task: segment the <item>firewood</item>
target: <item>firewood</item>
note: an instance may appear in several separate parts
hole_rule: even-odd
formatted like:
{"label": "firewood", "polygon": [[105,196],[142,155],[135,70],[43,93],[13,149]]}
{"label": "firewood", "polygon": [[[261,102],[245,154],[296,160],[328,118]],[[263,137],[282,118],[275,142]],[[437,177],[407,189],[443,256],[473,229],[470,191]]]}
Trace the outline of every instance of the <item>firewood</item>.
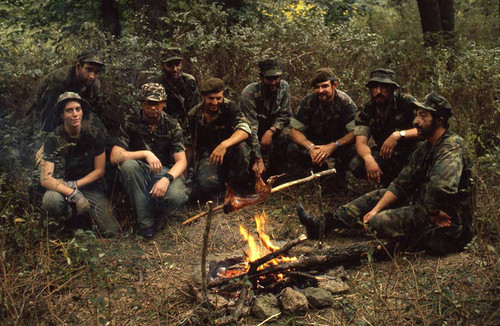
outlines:
{"label": "firewood", "polygon": [[[274,193],[295,185],[302,184],[321,177],[324,176],[336,173],[336,169],[330,169],[328,170],[322,171],[318,173],[313,174],[305,178],[292,181],[283,184],[278,186],[271,189],[270,193]],[[188,225],[191,223],[208,214],[208,211],[204,211],[184,221],[181,225]],[[223,209],[225,205],[219,205],[214,207],[213,211],[215,212]],[[255,204],[262,202],[263,200],[259,201],[255,199]]]}
{"label": "firewood", "polygon": [[202,285],[202,289],[203,297],[204,301],[207,301],[207,285],[206,264],[206,260],[210,229],[213,212],[213,201],[208,201],[209,210],[208,217],[206,223],[206,228],[203,237],[203,242],[201,262],[201,271]]}
{"label": "firewood", "polygon": [[232,315],[221,317],[215,320],[215,325],[225,325],[230,323],[237,322],[240,317],[241,317],[242,313],[243,306],[245,302],[247,293],[248,293],[248,286],[243,284],[242,288],[239,295],[237,304],[234,311]]}

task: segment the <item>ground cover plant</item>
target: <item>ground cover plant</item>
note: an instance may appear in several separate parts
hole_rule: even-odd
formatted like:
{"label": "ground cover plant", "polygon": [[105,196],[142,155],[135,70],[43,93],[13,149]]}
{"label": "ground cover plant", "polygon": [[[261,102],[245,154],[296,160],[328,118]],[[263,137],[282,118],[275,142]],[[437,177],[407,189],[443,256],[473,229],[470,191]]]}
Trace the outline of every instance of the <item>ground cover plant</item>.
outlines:
{"label": "ground cover plant", "polygon": [[[331,67],[340,79],[339,88],[349,94],[359,106],[369,97],[364,85],[372,68],[383,66],[393,69],[403,90],[419,98],[432,91],[438,91],[452,103],[454,115],[450,128],[467,140],[476,159],[478,204],[475,226],[476,236],[464,252],[440,258],[419,254],[400,254],[379,263],[368,258],[360,265],[346,270],[350,292],[337,297],[334,307],[320,311],[311,310],[304,316],[285,316],[266,324],[285,325],[368,325],[447,324],[494,325],[500,323],[499,299],[499,222],[500,174],[498,166],[500,155],[500,82],[499,11],[498,2],[487,0],[455,0],[455,37],[452,44],[424,47],[417,6],[415,1],[220,1],[172,1],[164,11],[158,10],[161,1],[114,1],[120,15],[121,30],[119,35],[112,35],[99,15],[103,1],[46,1],[22,0],[0,2],[0,316],[4,324],[21,325],[104,324],[120,325],[179,324],[197,321],[188,313],[198,306],[186,285],[200,256],[204,222],[183,228],[180,222],[205,208],[203,203],[189,206],[168,221],[166,228],[152,242],[145,242],[134,234],[134,218],[123,195],[113,197],[124,232],[119,239],[101,239],[88,232],[65,233],[55,219],[45,214],[30,196],[29,187],[33,170],[34,145],[39,133],[31,129],[30,109],[38,81],[55,68],[72,62],[82,48],[90,46],[103,49],[107,65],[101,78],[111,119],[118,121],[126,114],[137,110],[138,85],[159,72],[158,61],[160,48],[175,44],[182,46],[187,61],[184,69],[200,80],[211,77],[222,77],[229,86],[227,96],[235,99],[247,84],[258,79],[257,62],[263,57],[280,56],[292,93],[293,109],[310,90],[309,81],[312,71],[321,66]],[[245,244],[238,231],[238,223],[253,230],[252,217],[263,210],[270,216],[271,236],[279,240],[296,238],[304,231],[294,213],[295,202],[300,199],[314,211],[319,204],[310,184],[275,194],[265,203],[229,215],[219,214],[213,218],[209,252],[241,250]],[[370,189],[370,185],[353,179],[347,190],[338,190],[325,179],[323,202],[329,209],[345,203]],[[342,246],[357,239],[335,236],[327,241],[328,245]],[[240,324],[253,325],[260,322],[246,316]],[[207,322],[215,320],[216,311],[203,316]]]}

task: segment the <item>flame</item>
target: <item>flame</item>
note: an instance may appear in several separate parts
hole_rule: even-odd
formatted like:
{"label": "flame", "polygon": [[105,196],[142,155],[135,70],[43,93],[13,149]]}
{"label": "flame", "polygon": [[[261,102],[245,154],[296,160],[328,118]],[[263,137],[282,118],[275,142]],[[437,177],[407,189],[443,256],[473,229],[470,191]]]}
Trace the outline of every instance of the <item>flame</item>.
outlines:
{"label": "flame", "polygon": [[[269,253],[270,252],[274,252],[280,248],[272,243],[272,242],[266,231],[267,216],[265,212],[260,215],[255,215],[255,219],[257,230],[258,235],[261,246],[258,246],[253,236],[249,234],[247,230],[243,226],[239,225],[240,233],[248,243],[249,249],[246,253],[246,262],[252,262]],[[258,270],[261,270],[271,265],[278,265],[279,263],[286,262],[295,261],[298,259],[295,257],[279,257],[269,261],[263,265],[259,266]],[[283,279],[283,274],[277,275],[279,280]]]}

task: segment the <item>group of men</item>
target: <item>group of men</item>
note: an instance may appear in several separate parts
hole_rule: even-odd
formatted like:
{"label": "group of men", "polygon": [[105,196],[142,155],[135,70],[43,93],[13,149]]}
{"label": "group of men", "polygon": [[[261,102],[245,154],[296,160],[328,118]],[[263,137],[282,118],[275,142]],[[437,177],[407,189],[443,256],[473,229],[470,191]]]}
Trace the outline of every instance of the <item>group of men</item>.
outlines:
{"label": "group of men", "polygon": [[[161,53],[161,75],[141,86],[138,110],[122,122],[116,135],[110,134],[100,114],[98,99],[99,84],[97,77],[104,66],[100,53],[94,50],[84,51],[78,58],[76,65],[55,71],[40,83],[34,108],[35,128],[45,131],[54,130],[63,118],[64,111],[53,109],[73,101],[89,107],[88,114],[81,119],[103,135],[111,164],[119,167],[120,179],[130,198],[137,216],[140,236],[150,239],[159,231],[158,212],[166,210],[172,212],[186,203],[189,197],[206,201],[224,192],[225,182],[242,193],[251,189],[255,176],[279,174],[289,165],[316,170],[324,169],[333,161],[340,177],[344,177],[347,171],[387,188],[366,195],[326,216],[326,230],[357,227],[357,220],[386,236],[409,236],[415,232],[430,234],[426,243],[451,241],[450,247],[458,248],[470,240],[473,209],[471,173],[472,166],[463,140],[447,129],[452,106],[441,96],[432,92],[421,103],[410,95],[401,93],[391,70],[382,68],[372,71],[367,85],[372,99],[358,108],[347,94],[338,89],[339,81],[330,68],[321,68],[314,72],[310,82],[314,91],[303,99],[296,114],[292,113],[290,102],[290,86],[282,79],[283,69],[278,59],[265,59],[258,63],[260,81],[249,84],[242,92],[238,103],[224,97],[225,85],[222,79],[214,78],[204,80],[198,85],[194,77],[182,71],[184,59],[179,48],[168,48]],[[298,204],[297,211],[311,238],[319,237],[320,219],[310,215]],[[68,121],[67,132],[73,130]],[[61,182],[76,181],[63,178]],[[191,181],[187,190],[186,181]]]}

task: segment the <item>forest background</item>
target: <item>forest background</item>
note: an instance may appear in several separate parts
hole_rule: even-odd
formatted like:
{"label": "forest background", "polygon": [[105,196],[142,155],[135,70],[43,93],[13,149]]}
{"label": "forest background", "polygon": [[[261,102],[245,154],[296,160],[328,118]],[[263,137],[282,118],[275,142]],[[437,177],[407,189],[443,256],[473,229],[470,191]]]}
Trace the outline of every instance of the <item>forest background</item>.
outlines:
{"label": "forest background", "polygon": [[[280,57],[284,67],[284,79],[290,83],[293,109],[310,90],[310,74],[319,67],[331,67],[339,79],[339,89],[346,91],[359,106],[369,97],[365,84],[372,69],[379,67],[393,68],[402,90],[420,98],[435,90],[451,102],[454,114],[450,127],[470,143],[478,171],[478,207],[475,225],[477,236],[468,250],[477,261],[490,289],[482,289],[474,298],[475,312],[467,299],[453,291],[444,295],[450,302],[445,310],[429,309],[429,313],[397,323],[428,323],[451,320],[472,320],[488,324],[499,320],[498,296],[500,263],[498,259],[500,172],[498,166],[500,158],[500,89],[499,2],[491,0],[451,0],[454,21],[453,28],[423,36],[421,20],[425,8],[438,0],[358,0],[336,1],[319,0],[207,1],[114,0],[90,1],[64,0],[3,0],[0,4],[0,253],[1,297],[0,317],[7,324],[47,324],[78,323],[91,317],[98,324],[116,320],[122,306],[113,301],[111,293],[116,290],[117,270],[103,263],[118,246],[82,233],[69,238],[49,231],[53,221],[29,201],[28,188],[33,168],[34,140],[38,134],[31,130],[30,110],[38,82],[51,71],[63,65],[75,63],[76,56],[83,48],[94,47],[104,52],[106,68],[100,77],[110,120],[119,123],[123,116],[137,109],[138,86],[150,77],[159,74],[159,54],[161,49],[171,45],[180,45],[186,58],[184,70],[200,80],[212,77],[223,78],[228,86],[227,96],[235,100],[245,85],[258,79],[257,61],[265,57]],[[132,316],[138,324],[154,320],[160,323],[178,322],[190,303],[182,301],[176,311],[168,301],[172,298],[167,291],[149,302],[156,308],[146,305]],[[89,290],[69,298],[78,308],[68,311],[64,295],[74,294],[84,278]],[[383,323],[397,318],[386,311],[385,317],[371,315],[372,321]],[[351,323],[350,306],[341,308],[347,317],[338,319],[340,323]],[[85,306],[89,315],[78,316],[77,310]],[[289,319],[287,323],[302,323],[302,319]],[[423,309],[413,302],[410,311]],[[435,291],[438,282],[429,286]],[[183,230],[175,229],[181,238]],[[115,258],[125,252],[114,253]]]}

